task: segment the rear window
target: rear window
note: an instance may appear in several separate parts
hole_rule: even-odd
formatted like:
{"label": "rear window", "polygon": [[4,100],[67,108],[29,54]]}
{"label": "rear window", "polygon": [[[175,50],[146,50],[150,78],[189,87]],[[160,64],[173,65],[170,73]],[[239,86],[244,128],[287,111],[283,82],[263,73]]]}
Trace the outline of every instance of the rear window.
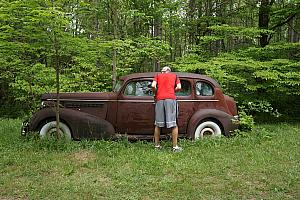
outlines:
{"label": "rear window", "polygon": [[213,96],[214,94],[213,88],[210,84],[205,82],[200,81],[196,83],[196,95],[199,96]]}

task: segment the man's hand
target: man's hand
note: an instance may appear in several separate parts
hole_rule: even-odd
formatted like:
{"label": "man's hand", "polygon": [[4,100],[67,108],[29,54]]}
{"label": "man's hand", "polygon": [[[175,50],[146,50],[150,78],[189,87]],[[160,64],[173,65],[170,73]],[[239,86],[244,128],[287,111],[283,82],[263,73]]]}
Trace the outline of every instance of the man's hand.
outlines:
{"label": "man's hand", "polygon": [[151,87],[152,85],[152,89],[154,96],[156,94],[157,86],[157,82],[155,81],[153,81]]}
{"label": "man's hand", "polygon": [[181,90],[181,84],[179,83],[176,85],[175,92]]}

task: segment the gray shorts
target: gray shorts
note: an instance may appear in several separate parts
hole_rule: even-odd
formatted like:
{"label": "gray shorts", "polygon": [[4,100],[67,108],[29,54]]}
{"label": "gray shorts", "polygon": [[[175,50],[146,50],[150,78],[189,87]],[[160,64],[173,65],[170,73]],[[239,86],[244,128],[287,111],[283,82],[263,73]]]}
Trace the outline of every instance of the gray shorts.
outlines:
{"label": "gray shorts", "polygon": [[155,112],[155,122],[154,124],[159,127],[164,127],[169,128],[176,127],[177,125],[178,109],[178,105],[176,100],[170,99],[164,99],[166,100],[161,100],[157,102],[156,101]]}

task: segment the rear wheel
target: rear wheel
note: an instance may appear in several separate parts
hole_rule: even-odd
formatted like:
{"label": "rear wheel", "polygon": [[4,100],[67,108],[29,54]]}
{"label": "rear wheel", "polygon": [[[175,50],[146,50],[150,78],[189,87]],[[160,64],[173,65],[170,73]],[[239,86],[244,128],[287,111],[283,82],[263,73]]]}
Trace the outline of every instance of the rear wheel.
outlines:
{"label": "rear wheel", "polygon": [[222,133],[220,126],[215,122],[211,121],[207,121],[200,123],[197,127],[194,134],[194,138],[195,140],[199,139],[203,139],[205,137],[220,137]]}
{"label": "rear wheel", "polygon": [[71,137],[71,132],[69,128],[65,123],[61,122],[59,124],[59,129],[58,133],[60,134],[57,134],[56,121],[51,121],[49,122],[48,122],[42,126],[39,132],[40,137],[42,138],[46,138],[53,137],[59,139],[64,139],[71,140],[72,136]]}

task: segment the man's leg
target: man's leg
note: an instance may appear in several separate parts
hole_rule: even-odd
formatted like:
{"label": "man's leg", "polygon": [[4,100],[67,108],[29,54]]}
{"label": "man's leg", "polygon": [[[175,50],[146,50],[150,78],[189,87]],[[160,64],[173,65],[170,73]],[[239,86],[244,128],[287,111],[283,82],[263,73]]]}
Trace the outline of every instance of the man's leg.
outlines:
{"label": "man's leg", "polygon": [[156,147],[160,147],[160,138],[161,128],[158,126],[162,126],[162,123],[163,125],[165,120],[164,118],[165,114],[164,113],[164,100],[159,100],[161,101],[157,101],[155,105],[155,121],[154,138],[154,142]]}
{"label": "man's leg", "polygon": [[177,126],[173,128],[172,129],[172,143],[173,147],[176,147],[177,146],[178,134],[178,126]]}
{"label": "man's leg", "polygon": [[173,128],[172,131],[172,138],[173,152],[181,152],[182,150],[182,148],[177,145],[178,135],[178,126],[177,126]]}
{"label": "man's leg", "polygon": [[160,132],[161,128],[157,126],[155,126],[154,134],[154,138],[155,146],[159,146],[160,144]]}

